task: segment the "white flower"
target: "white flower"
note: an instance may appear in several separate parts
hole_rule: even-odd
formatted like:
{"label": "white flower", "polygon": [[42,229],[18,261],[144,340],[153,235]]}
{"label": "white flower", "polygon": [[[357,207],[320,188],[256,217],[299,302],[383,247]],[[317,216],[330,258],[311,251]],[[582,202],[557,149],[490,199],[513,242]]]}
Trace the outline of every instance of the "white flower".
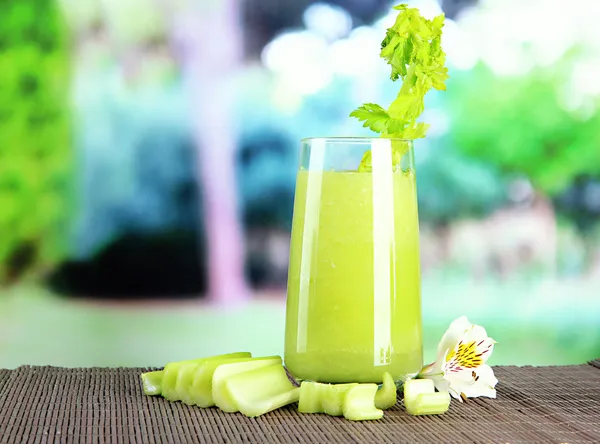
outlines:
{"label": "white flower", "polygon": [[496,392],[495,387],[498,381],[494,375],[492,368],[485,363],[492,353],[495,341],[487,335],[485,328],[470,323],[467,318],[463,316],[453,321],[443,337],[438,347],[437,357],[435,362],[424,367],[417,377],[432,379],[438,391],[447,391],[455,398],[461,401],[465,398],[481,396],[495,398]]}

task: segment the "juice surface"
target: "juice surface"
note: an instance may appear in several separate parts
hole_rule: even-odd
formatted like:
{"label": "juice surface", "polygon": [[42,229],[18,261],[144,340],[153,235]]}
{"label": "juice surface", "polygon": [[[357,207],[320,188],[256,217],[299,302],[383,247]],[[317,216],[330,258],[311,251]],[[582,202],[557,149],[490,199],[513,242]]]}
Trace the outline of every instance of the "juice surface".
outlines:
{"label": "juice surface", "polygon": [[397,380],[422,369],[422,355],[418,221],[414,172],[392,172],[382,179],[365,172],[300,171],[297,177],[288,284],[285,350],[285,364],[296,378],[332,383],[357,382],[381,382],[383,373],[390,372]]}

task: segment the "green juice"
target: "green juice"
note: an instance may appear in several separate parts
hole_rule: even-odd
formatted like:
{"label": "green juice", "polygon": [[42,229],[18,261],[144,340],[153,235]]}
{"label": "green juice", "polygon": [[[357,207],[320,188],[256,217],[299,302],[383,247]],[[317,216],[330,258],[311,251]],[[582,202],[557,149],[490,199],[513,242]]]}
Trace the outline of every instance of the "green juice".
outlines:
{"label": "green juice", "polygon": [[297,178],[288,283],[285,348],[285,364],[296,378],[331,383],[364,382],[381,383],[384,372],[390,372],[397,381],[422,369],[422,353],[418,219],[414,171],[390,172],[379,178],[367,172],[299,171]]}

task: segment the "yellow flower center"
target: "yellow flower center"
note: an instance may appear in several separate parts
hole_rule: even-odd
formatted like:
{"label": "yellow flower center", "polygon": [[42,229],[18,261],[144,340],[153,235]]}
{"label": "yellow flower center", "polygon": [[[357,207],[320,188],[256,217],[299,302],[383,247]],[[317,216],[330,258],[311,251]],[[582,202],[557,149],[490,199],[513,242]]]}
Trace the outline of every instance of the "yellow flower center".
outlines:
{"label": "yellow flower center", "polygon": [[[475,341],[465,344],[461,341],[455,349],[450,350],[446,356],[446,362],[454,361],[457,367],[470,368],[475,368],[481,365],[483,362],[481,358],[481,354],[477,353],[476,345]],[[450,367],[455,367],[455,365],[451,363]]]}

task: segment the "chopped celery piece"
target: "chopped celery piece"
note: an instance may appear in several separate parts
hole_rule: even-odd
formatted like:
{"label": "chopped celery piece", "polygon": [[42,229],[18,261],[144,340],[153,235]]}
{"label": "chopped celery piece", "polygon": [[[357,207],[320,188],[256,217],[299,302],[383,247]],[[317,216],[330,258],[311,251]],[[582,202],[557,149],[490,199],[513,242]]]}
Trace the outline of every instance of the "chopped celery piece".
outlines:
{"label": "chopped celery piece", "polygon": [[300,396],[298,410],[302,413],[325,413],[332,416],[341,416],[343,413],[343,405],[346,394],[350,388],[358,385],[357,383],[339,384],[327,384],[308,381],[303,381],[300,388]]}
{"label": "chopped celery piece", "polygon": [[247,358],[251,357],[251,353],[247,352],[237,352],[233,353],[189,360],[179,361],[169,363],[164,367],[161,388],[161,394],[167,399],[173,401],[180,400],[180,397],[176,390],[176,386],[180,370],[184,365],[193,363],[198,364],[205,362],[216,361],[233,358]]}
{"label": "chopped celery piece", "polygon": [[160,395],[161,393],[162,382],[164,373],[163,371],[154,371],[152,372],[142,373],[141,377],[143,384],[143,388],[144,394],[151,396],[156,395]]}
{"label": "chopped celery piece", "polygon": [[[226,363],[219,366],[215,369],[212,378],[212,399],[215,405],[225,412],[237,412],[238,408],[235,402],[231,397],[225,387],[226,381],[234,375],[253,370],[277,364],[282,366],[282,358],[277,356],[261,358],[254,358],[250,361],[233,363]],[[260,387],[261,390],[265,390],[265,387]]]}
{"label": "chopped celery piece", "polygon": [[[178,400],[183,401],[181,402],[189,401],[190,397],[191,386],[194,379],[195,372],[198,367],[206,363],[192,363],[184,363],[179,369],[177,377],[175,384],[175,392],[177,396]],[[241,359],[251,359],[249,358],[238,358]],[[215,362],[221,362],[220,360]],[[185,402],[188,404],[190,402]]]}
{"label": "chopped celery piece", "polygon": [[411,404],[413,405],[416,400],[417,396],[421,394],[431,394],[435,393],[435,387],[433,381],[430,379],[411,379],[406,381],[404,385],[404,405],[407,406]]}
{"label": "chopped celery piece", "polygon": [[330,385],[325,391],[324,389],[321,397],[322,399],[322,404],[323,412],[331,416],[342,416],[345,397],[349,389],[357,385],[356,383],[350,383],[348,384],[340,384]]}
{"label": "chopped celery piece", "polygon": [[383,417],[383,411],[375,407],[375,397],[378,387],[376,384],[359,384],[350,388],[345,396],[343,409],[344,417],[347,419],[355,421],[366,420],[376,420]]}
{"label": "chopped celery piece", "polygon": [[162,386],[162,396],[171,401],[175,401],[180,400],[176,390],[176,385],[178,376],[181,368],[190,362],[185,361],[181,361],[177,362],[170,363],[165,366],[163,379]]}
{"label": "chopped celery piece", "polygon": [[389,372],[385,372],[383,376],[383,383],[381,389],[380,387],[375,396],[375,406],[380,409],[385,410],[390,408],[396,404],[397,398],[397,388],[395,382],[393,378]]}
{"label": "chopped celery piece", "polygon": [[300,394],[298,411],[302,413],[323,413],[323,409],[321,392],[328,385],[310,381],[302,381],[300,388]]}
{"label": "chopped celery piece", "polygon": [[226,378],[224,382],[224,390],[240,412],[249,417],[255,417],[298,401],[300,390],[291,383],[283,366],[280,363],[235,374]]}
{"label": "chopped celery piece", "polygon": [[242,357],[240,358],[229,358],[218,360],[207,361],[198,365],[193,371],[187,393],[184,397],[183,402],[189,405],[196,405],[205,408],[215,406],[212,394],[212,380],[215,369],[224,364],[247,362],[258,358]]}
{"label": "chopped celery piece", "polygon": [[405,402],[405,406],[408,413],[412,415],[427,415],[442,414],[448,411],[450,403],[450,396],[448,392],[437,392],[433,393],[425,393],[417,395],[416,398],[412,398],[410,402]]}

